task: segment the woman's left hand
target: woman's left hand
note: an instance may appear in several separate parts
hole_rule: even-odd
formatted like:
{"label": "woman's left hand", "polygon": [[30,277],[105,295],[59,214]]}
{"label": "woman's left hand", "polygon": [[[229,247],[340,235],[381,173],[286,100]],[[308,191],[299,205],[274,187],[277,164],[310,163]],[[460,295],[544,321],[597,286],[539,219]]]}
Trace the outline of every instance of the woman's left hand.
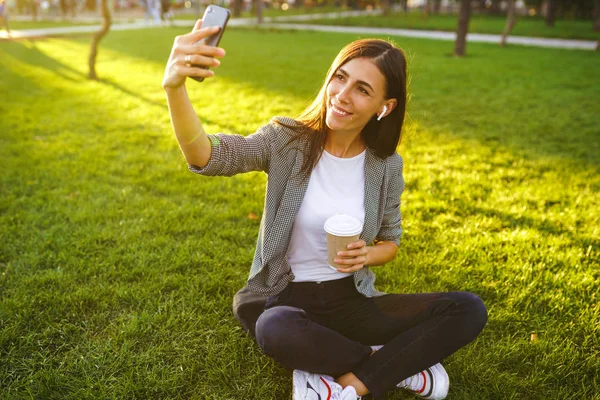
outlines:
{"label": "woman's left hand", "polygon": [[348,273],[357,271],[363,268],[367,261],[368,248],[364,240],[359,240],[359,241],[351,243],[347,246],[347,250],[339,252],[334,260],[335,263],[344,265],[344,267],[337,268],[338,272]]}

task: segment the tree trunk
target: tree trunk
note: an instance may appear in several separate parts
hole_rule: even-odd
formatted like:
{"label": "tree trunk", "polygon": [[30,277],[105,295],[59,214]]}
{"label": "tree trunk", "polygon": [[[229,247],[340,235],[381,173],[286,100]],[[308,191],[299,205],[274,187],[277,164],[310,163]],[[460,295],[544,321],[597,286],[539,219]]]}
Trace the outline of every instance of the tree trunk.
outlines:
{"label": "tree trunk", "polygon": [[600,0],[596,0],[595,2],[594,15],[594,31],[596,32],[600,32]]}
{"label": "tree trunk", "polygon": [[503,33],[500,45],[504,47],[506,46],[506,41],[508,36],[512,30],[516,22],[515,4],[515,0],[508,0],[508,9],[507,22]]}
{"label": "tree trunk", "polygon": [[256,10],[257,22],[258,24],[262,24],[263,20],[262,9],[262,0],[256,0]]}
{"label": "tree trunk", "polygon": [[466,38],[468,31],[468,26],[470,17],[471,7],[471,0],[460,0],[460,5],[458,22],[456,38],[454,51],[454,55],[458,57],[462,57],[465,55],[466,43]]}
{"label": "tree trunk", "polygon": [[477,11],[480,15],[481,14],[485,11],[486,7],[485,8],[486,2],[486,0],[478,0],[477,9]]}
{"label": "tree trunk", "polygon": [[399,4],[402,9],[404,12],[408,12],[408,0],[399,0]]}
{"label": "tree trunk", "polygon": [[557,0],[548,0],[547,7],[546,21],[546,25],[549,27],[554,27],[554,25],[556,17],[556,12]]}
{"label": "tree trunk", "polygon": [[490,14],[495,15],[500,15],[501,13],[500,5],[501,1],[499,0],[491,0]]}
{"label": "tree trunk", "polygon": [[434,0],[433,11],[434,14],[438,14],[440,13],[441,5],[441,0]]}
{"label": "tree trunk", "polygon": [[232,5],[232,11],[233,17],[239,17],[241,16],[243,1],[241,0],[233,0]]}
{"label": "tree trunk", "polygon": [[59,3],[60,8],[62,17],[65,18],[66,18],[68,10],[66,0],[60,0]]}
{"label": "tree trunk", "polygon": [[32,18],[33,22],[36,22],[38,18],[38,6],[35,0],[31,0],[31,4]]}
{"label": "tree trunk", "polygon": [[382,3],[382,13],[384,16],[388,16],[390,13],[391,5],[391,1],[389,0],[382,0],[381,5]]}
{"label": "tree trunk", "polygon": [[102,29],[93,36],[91,45],[89,58],[88,62],[89,68],[88,78],[94,80],[98,79],[95,69],[95,65],[98,47],[98,45],[101,40],[109,31],[112,23],[110,10],[108,4],[108,0],[101,0],[101,8],[103,19],[103,24]]}

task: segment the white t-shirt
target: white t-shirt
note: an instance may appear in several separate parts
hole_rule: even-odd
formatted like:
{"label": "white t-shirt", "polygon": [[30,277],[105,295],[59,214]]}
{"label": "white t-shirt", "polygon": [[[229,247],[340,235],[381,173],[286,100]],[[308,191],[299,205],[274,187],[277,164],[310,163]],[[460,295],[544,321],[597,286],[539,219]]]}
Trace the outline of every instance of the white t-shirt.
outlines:
{"label": "white t-shirt", "polygon": [[332,269],[328,265],[326,234],[324,230],[324,223],[329,217],[338,213],[346,213],[356,218],[364,224],[365,215],[364,204],[364,194],[365,180],[364,175],[365,151],[352,158],[338,158],[325,151],[311,174],[306,192],[294,222],[287,258],[295,277],[294,282],[303,282],[307,281],[318,282],[339,279],[352,275],[352,273],[341,273]]}

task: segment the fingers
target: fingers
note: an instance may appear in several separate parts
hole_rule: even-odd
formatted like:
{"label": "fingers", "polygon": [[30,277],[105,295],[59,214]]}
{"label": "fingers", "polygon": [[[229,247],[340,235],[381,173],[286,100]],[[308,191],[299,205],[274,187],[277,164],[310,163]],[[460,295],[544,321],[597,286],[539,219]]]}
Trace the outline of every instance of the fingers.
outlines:
{"label": "fingers", "polygon": [[357,264],[359,265],[355,265],[347,267],[341,268],[342,267],[337,268],[337,270],[338,272],[347,273],[355,272],[363,268],[365,266],[362,264]]}
{"label": "fingers", "polygon": [[354,257],[363,256],[367,254],[367,251],[366,247],[362,247],[364,248],[353,250],[341,251],[336,254],[339,257]]}
{"label": "fingers", "polygon": [[359,240],[359,241],[348,244],[347,247],[348,249],[352,249],[361,248],[366,246],[366,243],[363,239]]}
{"label": "fingers", "polygon": [[348,250],[339,251],[334,260],[334,262],[345,266],[337,268],[339,272],[353,272],[362,269],[367,260],[368,249],[364,240],[359,240],[359,241],[351,243],[347,245]]}
{"label": "fingers", "polygon": [[356,242],[347,245],[348,250],[339,251],[336,256],[343,257],[352,257],[365,256],[368,251],[365,240],[360,240]]}
{"label": "fingers", "polygon": [[209,78],[213,76],[214,76],[214,72],[208,69],[200,68],[192,66],[188,67],[189,66],[180,66],[180,71],[182,75],[188,76],[192,76],[205,78]]}
{"label": "fingers", "polygon": [[198,20],[195,25],[192,31],[189,33],[182,35],[176,37],[176,41],[179,45],[190,44],[194,44],[203,39],[210,36],[216,34],[220,29],[220,27],[215,26],[203,28],[200,27],[201,23],[201,20]]}
{"label": "fingers", "polygon": [[201,28],[197,28],[199,29],[193,31],[189,34],[188,34],[193,41],[194,43],[209,36],[216,34],[221,28],[217,26],[210,26],[212,27]]}
{"label": "fingers", "polygon": [[195,23],[193,28],[192,31],[193,32],[194,32],[200,29],[200,28],[202,24],[202,19],[198,19]]}
{"label": "fingers", "polygon": [[203,55],[211,57],[222,58],[225,56],[225,50],[219,47],[191,44],[183,44],[178,47],[177,52],[184,54],[196,54]]}
{"label": "fingers", "polygon": [[185,65],[189,63],[193,66],[198,67],[217,67],[220,65],[220,61],[214,58],[201,55],[196,55],[188,54],[181,57],[179,63]]}
{"label": "fingers", "polygon": [[334,262],[338,264],[346,265],[350,265],[363,264],[366,262],[366,255],[360,255],[362,256],[353,257],[349,257],[343,258],[339,256],[334,259]]}

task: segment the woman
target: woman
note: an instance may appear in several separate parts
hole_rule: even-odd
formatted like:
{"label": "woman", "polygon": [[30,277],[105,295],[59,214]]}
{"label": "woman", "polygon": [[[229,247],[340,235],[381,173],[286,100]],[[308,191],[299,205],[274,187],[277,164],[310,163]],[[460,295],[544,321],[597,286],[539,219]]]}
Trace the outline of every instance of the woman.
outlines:
{"label": "woman", "polygon": [[[487,312],[481,300],[471,293],[383,294],[374,288],[375,277],[369,267],[384,264],[394,259],[401,234],[400,196],[403,189],[402,158],[395,152],[400,140],[406,105],[406,62],[403,52],[384,40],[361,40],[348,44],[337,56],[316,99],[298,119],[277,118],[251,135],[206,135],[191,105],[184,86],[186,76],[212,77],[213,71],[199,67],[217,67],[225,53],[223,49],[193,45],[199,40],[217,32],[218,28],[199,29],[199,20],[192,32],[176,38],[163,80],[175,134],[191,171],[201,174],[229,176],[242,172],[262,170],[268,173],[266,198],[256,250],[247,286],[234,299],[234,312],[266,354],[294,371],[294,399],[357,399],[369,393],[378,399],[397,387],[409,389],[425,398],[443,399],[449,390],[447,374],[439,362],[475,338],[487,322]],[[360,239],[338,255],[336,262],[345,266],[336,270],[329,269],[323,224],[329,216],[341,212],[350,214],[364,223]]]}

